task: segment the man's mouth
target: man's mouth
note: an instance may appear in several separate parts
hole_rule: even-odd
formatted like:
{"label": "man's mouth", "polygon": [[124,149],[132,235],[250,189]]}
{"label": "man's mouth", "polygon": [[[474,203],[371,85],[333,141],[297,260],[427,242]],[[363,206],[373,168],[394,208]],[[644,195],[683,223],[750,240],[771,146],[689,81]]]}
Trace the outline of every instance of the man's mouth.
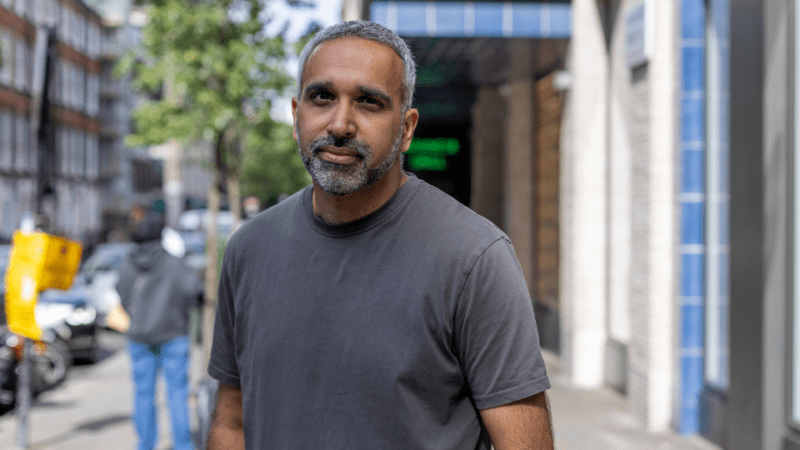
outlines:
{"label": "man's mouth", "polygon": [[318,150],[319,157],[328,162],[339,164],[352,164],[357,162],[363,158],[355,151],[345,147],[326,146]]}

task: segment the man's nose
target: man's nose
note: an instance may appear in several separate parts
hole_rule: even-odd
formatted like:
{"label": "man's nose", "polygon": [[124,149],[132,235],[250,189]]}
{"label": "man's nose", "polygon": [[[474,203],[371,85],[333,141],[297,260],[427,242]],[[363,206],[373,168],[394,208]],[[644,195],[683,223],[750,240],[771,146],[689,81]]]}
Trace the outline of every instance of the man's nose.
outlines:
{"label": "man's nose", "polygon": [[347,137],[354,137],[357,130],[352,108],[347,102],[341,102],[335,110],[328,127],[328,133],[338,138]]}

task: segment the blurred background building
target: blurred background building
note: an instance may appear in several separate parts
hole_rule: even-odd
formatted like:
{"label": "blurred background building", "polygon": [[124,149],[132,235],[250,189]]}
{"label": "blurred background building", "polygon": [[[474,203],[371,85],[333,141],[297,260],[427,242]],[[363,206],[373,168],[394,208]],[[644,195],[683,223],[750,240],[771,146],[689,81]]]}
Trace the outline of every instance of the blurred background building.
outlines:
{"label": "blurred background building", "polygon": [[54,31],[56,59],[51,60],[49,100],[52,104],[55,154],[54,205],[50,212],[54,231],[74,239],[95,242],[124,224],[134,195],[161,186],[161,177],[146,154],[125,148],[124,139],[130,128],[129,114],[133,100],[126,82],[115,77],[112,69],[118,57],[135,42],[135,30],[124,21],[116,20],[108,21],[80,0],[3,0],[0,4],[0,35],[3,51],[3,65],[0,69],[0,224],[0,240],[7,242],[18,225],[22,214],[36,210],[38,163],[36,159],[35,94],[36,40],[47,39],[48,28]]}

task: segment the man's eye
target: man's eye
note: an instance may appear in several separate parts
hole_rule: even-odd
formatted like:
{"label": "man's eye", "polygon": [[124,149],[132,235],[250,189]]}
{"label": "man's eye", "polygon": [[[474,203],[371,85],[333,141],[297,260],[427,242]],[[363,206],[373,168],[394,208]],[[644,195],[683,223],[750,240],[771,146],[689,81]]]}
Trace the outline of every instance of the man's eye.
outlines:
{"label": "man's eye", "polygon": [[382,107],[383,105],[380,101],[373,97],[368,96],[364,96],[359,99],[360,102],[365,104],[368,105],[378,107]]}
{"label": "man's eye", "polygon": [[327,92],[315,92],[317,93],[313,93],[309,96],[310,100],[317,102],[321,102],[328,101],[333,99],[333,95]]}

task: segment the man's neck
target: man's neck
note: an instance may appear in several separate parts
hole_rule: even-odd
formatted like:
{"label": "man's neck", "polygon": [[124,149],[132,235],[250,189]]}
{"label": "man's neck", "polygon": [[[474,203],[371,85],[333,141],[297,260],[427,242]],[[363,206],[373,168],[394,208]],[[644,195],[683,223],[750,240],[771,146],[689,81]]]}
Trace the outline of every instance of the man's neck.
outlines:
{"label": "man's neck", "polygon": [[396,163],[381,179],[367,187],[347,195],[335,195],[324,191],[315,183],[313,187],[313,203],[314,213],[327,223],[340,224],[351,222],[366,216],[375,211],[385,204],[410,177],[400,169],[400,165]]}

